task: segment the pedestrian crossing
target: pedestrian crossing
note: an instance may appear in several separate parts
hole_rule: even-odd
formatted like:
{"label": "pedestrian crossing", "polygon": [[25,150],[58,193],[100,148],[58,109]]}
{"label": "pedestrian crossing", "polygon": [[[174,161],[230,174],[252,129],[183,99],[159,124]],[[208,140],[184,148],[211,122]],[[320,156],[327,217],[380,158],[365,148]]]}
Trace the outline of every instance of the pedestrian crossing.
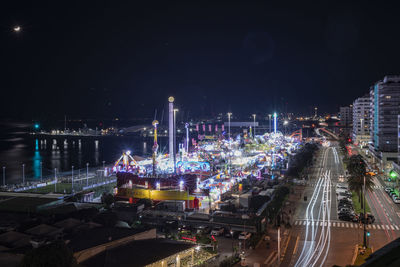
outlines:
{"label": "pedestrian crossing", "polygon": [[[363,226],[358,223],[351,222],[331,221],[329,224],[330,227],[339,228],[347,228],[352,229],[363,228]],[[400,231],[400,226],[398,225],[373,224],[368,224],[367,226],[366,224],[366,229],[371,230],[385,230],[396,231]],[[316,221],[295,220],[294,225],[297,226],[316,226],[320,227],[324,226],[326,227],[328,226],[328,222]]]}

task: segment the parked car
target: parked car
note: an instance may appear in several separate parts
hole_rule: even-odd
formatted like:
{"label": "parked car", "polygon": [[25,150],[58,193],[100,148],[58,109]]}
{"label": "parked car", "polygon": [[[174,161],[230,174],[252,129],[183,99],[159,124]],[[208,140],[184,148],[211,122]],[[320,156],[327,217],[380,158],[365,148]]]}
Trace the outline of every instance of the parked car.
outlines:
{"label": "parked car", "polygon": [[342,200],[349,200],[349,196],[340,194],[337,196],[337,198],[339,201]]}
{"label": "parked car", "polygon": [[241,232],[239,236],[239,239],[242,240],[246,240],[250,238],[251,237],[251,233],[245,232]]}
{"label": "parked car", "polygon": [[234,239],[238,238],[238,237],[240,233],[241,232],[237,231],[227,230],[225,233],[225,237],[230,238],[236,238]]}
{"label": "parked car", "polygon": [[394,203],[399,204],[400,204],[400,199],[397,195],[393,195],[392,198],[394,202]]}
{"label": "parked car", "polygon": [[367,218],[365,218],[363,213],[360,213],[360,216],[359,216],[361,223],[368,224],[370,224],[374,223],[375,219],[375,217],[371,214],[367,214]]}
{"label": "parked car", "polygon": [[202,226],[198,226],[196,229],[196,233],[202,234],[206,234],[210,233],[211,230],[209,226],[208,226],[200,225]]}
{"label": "parked car", "polygon": [[357,221],[357,219],[355,220],[355,216],[349,213],[342,213],[340,214],[339,215],[339,219],[344,221]]}
{"label": "parked car", "polygon": [[394,191],[394,189],[389,187],[386,187],[385,190],[386,193],[390,193],[390,192]]}
{"label": "parked car", "polygon": [[213,227],[215,228],[211,231],[211,235],[215,236],[219,236],[223,234],[224,232],[224,228],[222,227]]}

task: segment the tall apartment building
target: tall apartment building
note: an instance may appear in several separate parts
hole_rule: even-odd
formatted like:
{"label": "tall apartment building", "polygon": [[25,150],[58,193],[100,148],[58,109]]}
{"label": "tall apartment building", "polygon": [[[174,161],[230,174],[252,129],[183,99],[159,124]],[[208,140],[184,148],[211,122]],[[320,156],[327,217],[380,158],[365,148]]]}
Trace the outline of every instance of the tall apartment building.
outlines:
{"label": "tall apartment building", "polygon": [[351,104],[350,106],[340,107],[339,115],[340,121],[340,125],[344,127],[348,127],[352,126],[353,116],[353,110]]}
{"label": "tall apartment building", "polygon": [[[370,89],[371,109],[371,128],[372,142],[370,146],[370,150],[376,158],[380,160],[383,165],[388,161],[397,161],[398,145],[398,115],[400,115],[400,76],[385,76],[383,80],[375,83]],[[382,167],[385,169],[388,167],[384,166]]]}
{"label": "tall apartment building", "polygon": [[371,138],[370,131],[370,122],[371,100],[369,94],[364,96],[356,99],[353,104],[353,123],[352,121],[353,127],[352,137],[354,144],[358,144],[362,147],[367,146],[369,143]]}

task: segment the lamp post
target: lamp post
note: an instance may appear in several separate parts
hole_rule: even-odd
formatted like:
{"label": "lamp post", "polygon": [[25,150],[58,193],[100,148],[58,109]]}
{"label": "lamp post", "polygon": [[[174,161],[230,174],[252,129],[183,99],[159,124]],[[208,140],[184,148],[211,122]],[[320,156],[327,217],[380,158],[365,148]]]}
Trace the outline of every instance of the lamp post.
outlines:
{"label": "lamp post", "polygon": [[7,167],[3,166],[3,186],[5,186],[5,172],[6,168]]}
{"label": "lamp post", "polygon": [[178,109],[174,109],[173,112],[173,143],[173,154],[174,168],[174,172],[176,175],[176,112],[180,111]]}
{"label": "lamp post", "polygon": [[228,117],[228,141],[230,141],[230,120],[232,113],[230,112],[227,113]]}
{"label": "lamp post", "polygon": [[72,166],[71,179],[72,182],[71,187],[71,192],[73,195],[74,189],[74,166]]}
{"label": "lamp post", "polygon": [[366,179],[364,174],[363,192],[363,198],[364,214],[364,228],[363,226],[364,231],[362,232],[364,232],[363,239],[363,244],[365,248],[367,247],[366,232],[366,228],[367,218],[366,213],[365,196],[365,189]]}
{"label": "lamp post", "polygon": [[25,185],[25,164],[22,164],[22,171],[23,185]]}
{"label": "lamp post", "polygon": [[252,114],[254,120],[253,133],[253,138],[255,138],[256,124],[256,114]]}
{"label": "lamp post", "polygon": [[89,163],[86,163],[87,170],[86,175],[87,185],[85,186],[88,186],[88,171]]}
{"label": "lamp post", "polygon": [[231,140],[230,134],[231,136],[230,129],[230,120],[232,113],[230,112],[226,113],[228,114],[228,136],[229,140],[228,138],[229,144],[229,155],[228,153],[229,159],[229,175],[230,177],[231,169],[231,154],[230,156],[231,150],[231,142],[230,138]]}
{"label": "lamp post", "polygon": [[268,114],[269,120],[269,133],[271,133],[271,119],[272,115],[270,114]]}
{"label": "lamp post", "polygon": [[57,172],[56,174],[57,170],[55,167],[54,172],[54,182],[55,188],[54,193],[58,192],[57,191],[56,189],[57,181],[57,175],[56,177]]}
{"label": "lamp post", "polygon": [[40,181],[42,182],[43,177],[42,164],[42,160],[40,163]]}

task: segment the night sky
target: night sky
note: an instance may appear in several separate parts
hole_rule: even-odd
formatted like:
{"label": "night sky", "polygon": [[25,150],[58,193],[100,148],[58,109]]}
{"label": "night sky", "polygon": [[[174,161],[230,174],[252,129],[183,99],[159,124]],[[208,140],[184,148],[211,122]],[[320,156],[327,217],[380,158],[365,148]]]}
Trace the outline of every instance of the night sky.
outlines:
{"label": "night sky", "polygon": [[[98,1],[28,1],[8,1],[0,7],[1,117],[31,119],[51,117],[63,119],[64,113],[70,117],[123,118],[152,117],[155,109],[165,108],[168,95],[175,95],[176,103],[191,116],[213,116],[219,112],[249,115],[253,113],[266,114],[273,110],[310,114],[314,106],[325,112],[337,112],[340,105],[349,105],[356,98],[368,92],[369,86],[387,74],[400,74],[400,23],[398,8],[385,1],[378,5],[370,5],[363,1],[345,1],[341,4],[336,1],[322,1],[318,4],[308,4],[304,1],[285,2],[281,7],[267,2],[251,4],[247,1],[235,3],[230,1],[209,3],[186,1],[179,3],[167,1],[109,1],[105,4]],[[12,31],[15,25],[22,26],[19,33]]]}

